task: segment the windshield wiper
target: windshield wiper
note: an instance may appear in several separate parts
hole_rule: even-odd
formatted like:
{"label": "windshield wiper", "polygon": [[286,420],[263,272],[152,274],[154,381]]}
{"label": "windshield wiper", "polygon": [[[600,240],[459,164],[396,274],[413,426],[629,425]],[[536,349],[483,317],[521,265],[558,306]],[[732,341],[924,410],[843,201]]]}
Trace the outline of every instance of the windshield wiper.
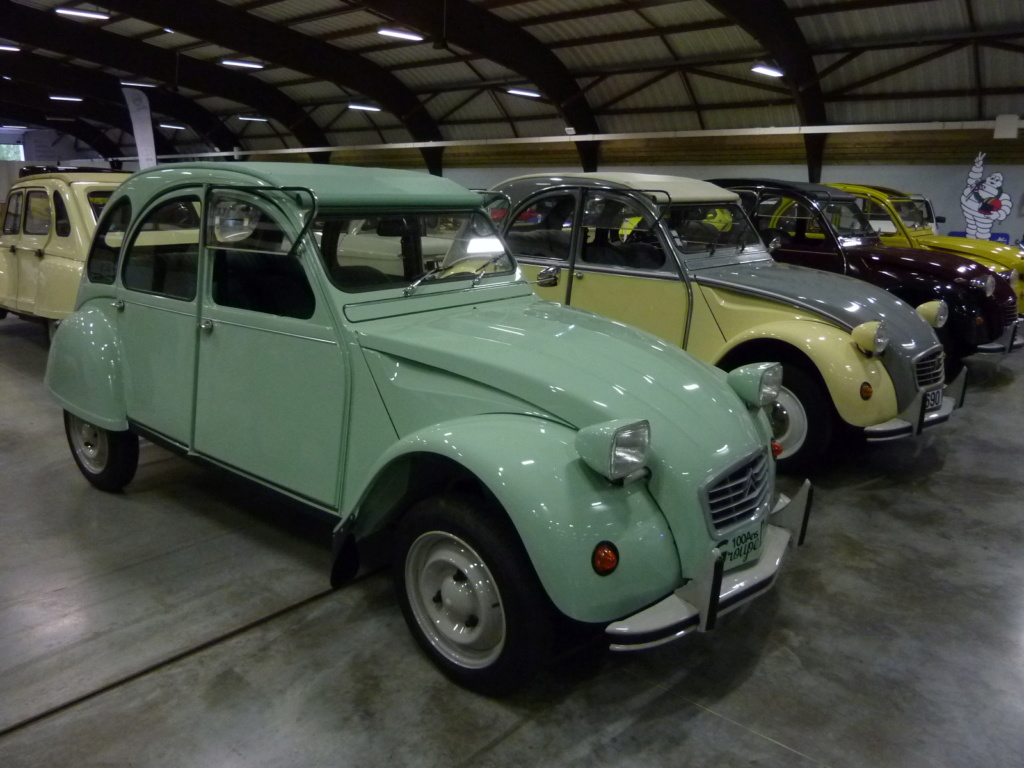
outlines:
{"label": "windshield wiper", "polygon": [[486,261],[474,271],[475,276],[471,284],[471,287],[475,287],[484,276],[483,271],[496,262],[506,257],[506,253],[502,252],[492,257]]}
{"label": "windshield wiper", "polygon": [[410,296],[418,286],[435,275],[445,267],[439,264],[425,272],[404,289],[403,296]]}

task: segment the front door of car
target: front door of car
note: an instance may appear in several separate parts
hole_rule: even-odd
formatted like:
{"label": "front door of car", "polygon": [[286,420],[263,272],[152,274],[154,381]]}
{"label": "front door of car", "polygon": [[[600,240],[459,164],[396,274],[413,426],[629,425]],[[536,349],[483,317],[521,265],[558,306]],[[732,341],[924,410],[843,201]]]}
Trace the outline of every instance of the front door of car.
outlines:
{"label": "front door of car", "polygon": [[194,450],[200,454],[326,506],[336,506],[348,384],[344,360],[331,313],[321,293],[311,256],[301,249],[291,253],[292,237],[278,208],[269,201],[243,192],[213,191],[207,206],[204,285],[198,331]]}
{"label": "front door of car", "polygon": [[674,259],[662,240],[653,220],[643,207],[627,196],[603,191],[589,191],[585,198],[571,264],[572,278],[569,301],[571,305],[641,328],[678,346],[683,342],[689,296]]}
{"label": "front door of car", "polygon": [[17,246],[20,241],[22,217],[24,206],[24,191],[19,189],[11,192],[7,199],[0,237],[0,306],[15,309],[17,304],[18,284],[18,253]]}
{"label": "front door of car", "polygon": [[[119,334],[123,364],[127,416],[132,421],[184,447],[190,446],[192,430],[198,301],[200,190],[186,190],[162,197],[141,213],[136,227],[128,234],[128,245],[124,250],[117,293]],[[102,279],[101,260],[96,249],[119,246],[121,235],[113,225],[121,216],[110,215],[97,235],[90,258],[90,279]]]}
{"label": "front door of car", "polygon": [[[534,290],[540,297],[551,301],[566,302],[571,282],[569,268],[579,196],[578,190],[563,189],[532,197],[513,211],[503,227],[507,246],[516,258],[525,276],[534,286]],[[491,207],[492,217],[503,210],[503,201],[499,201]]]}
{"label": "front door of car", "polygon": [[818,211],[802,201],[786,195],[762,192],[753,219],[761,237],[771,248],[771,254],[777,261],[844,274],[846,270],[845,258],[840,247]]}

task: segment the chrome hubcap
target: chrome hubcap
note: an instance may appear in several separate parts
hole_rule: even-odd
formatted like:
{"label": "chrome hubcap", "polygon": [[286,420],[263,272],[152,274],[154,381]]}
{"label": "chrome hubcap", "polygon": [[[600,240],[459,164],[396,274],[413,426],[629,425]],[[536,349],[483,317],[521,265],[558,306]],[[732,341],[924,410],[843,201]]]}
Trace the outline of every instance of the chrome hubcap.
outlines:
{"label": "chrome hubcap", "polygon": [[465,542],[449,533],[433,531],[421,535],[410,547],[405,564],[405,585],[412,610],[420,629],[437,651],[454,663],[466,668],[483,668],[494,662],[500,655],[505,643],[505,617],[498,589],[488,568],[477,553]]}
{"label": "chrome hubcap", "polygon": [[783,450],[778,458],[785,458],[799,451],[806,439],[808,427],[806,411],[800,402],[790,390],[782,386],[777,399],[772,405],[769,411],[769,419],[772,427],[774,439],[782,446]]}
{"label": "chrome hubcap", "polygon": [[106,468],[108,460],[108,443],[106,431],[73,416],[70,419],[70,434],[73,448],[77,457],[90,473],[99,474]]}

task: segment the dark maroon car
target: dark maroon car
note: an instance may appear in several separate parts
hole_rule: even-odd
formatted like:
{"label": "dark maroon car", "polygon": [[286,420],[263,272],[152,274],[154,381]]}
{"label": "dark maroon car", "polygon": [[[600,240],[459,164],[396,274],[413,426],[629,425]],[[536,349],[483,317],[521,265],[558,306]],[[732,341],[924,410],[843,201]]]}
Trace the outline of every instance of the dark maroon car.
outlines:
{"label": "dark maroon car", "polygon": [[875,234],[853,195],[824,185],[767,179],[716,179],[711,182],[739,193],[743,204],[776,260],[853,276],[885,289],[914,307],[939,298],[947,304],[949,315],[946,324],[936,331],[947,352],[948,370],[959,370],[961,358],[977,353],[1003,354],[1024,345],[1024,334],[1017,334],[1017,306],[1015,293],[1006,280],[982,265],[961,257],[936,251],[887,246]]}

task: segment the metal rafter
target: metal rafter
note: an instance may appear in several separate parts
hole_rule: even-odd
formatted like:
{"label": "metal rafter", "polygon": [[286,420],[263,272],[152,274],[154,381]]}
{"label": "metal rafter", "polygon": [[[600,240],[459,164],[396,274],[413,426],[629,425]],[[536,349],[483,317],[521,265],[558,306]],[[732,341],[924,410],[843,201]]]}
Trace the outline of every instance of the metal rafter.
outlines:
{"label": "metal rafter", "polygon": [[[362,94],[393,114],[407,129],[415,141],[440,141],[443,137],[435,122],[414,94],[394,75],[360,55],[323,43],[270,21],[212,0],[177,0],[172,3],[160,0],[104,0],[104,7],[205,40],[230,49],[331,82],[344,91],[348,89]],[[429,169],[438,175],[442,169],[438,166]]]}
{"label": "metal rafter", "polygon": [[[598,122],[579,85],[559,59],[544,45],[526,31],[476,6],[467,0],[421,0],[413,4],[405,0],[361,0],[360,5],[404,25],[426,32],[439,41],[452,43],[463,49],[476,52],[521,75],[536,86],[556,107],[563,120],[578,134],[595,134],[599,132]],[[578,145],[584,170],[596,170],[596,155],[591,147],[582,144]]]}
{"label": "metal rafter", "polygon": [[301,143],[307,146],[324,146],[327,142],[325,135],[307,116],[300,106],[276,89],[250,76],[228,71],[220,66],[183,56],[116,34],[96,29],[88,24],[70,21],[52,13],[36,10],[8,0],[0,0],[0,16],[3,20],[2,33],[5,38],[41,48],[58,46],[61,53],[123,71],[127,71],[175,86],[181,86],[244,104],[287,127]]}
{"label": "metal rafter", "polygon": [[[121,107],[125,106],[120,77],[23,51],[19,54],[0,57],[0,73],[18,80],[48,87],[54,83],[60,83],[63,88],[71,89],[75,94]],[[204,139],[216,150],[229,151],[237,145],[237,137],[212,114],[190,99],[162,88],[146,88],[145,92],[154,111],[189,125],[197,135]]]}
{"label": "metal rafter", "polygon": [[59,128],[47,119],[47,112],[16,104],[7,103],[2,106],[2,111],[7,117],[29,125],[35,125],[42,129],[52,130],[68,135],[90,147],[113,167],[120,167],[120,162],[110,160],[125,154],[119,145],[90,123],[77,119],[68,122],[62,121]]}
{"label": "metal rafter", "polygon": [[936,51],[920,56],[898,65],[889,68],[834,90],[827,94],[827,98],[835,98],[862,87],[880,81],[929,62],[949,55],[966,47],[969,43],[959,42],[944,47]]}

